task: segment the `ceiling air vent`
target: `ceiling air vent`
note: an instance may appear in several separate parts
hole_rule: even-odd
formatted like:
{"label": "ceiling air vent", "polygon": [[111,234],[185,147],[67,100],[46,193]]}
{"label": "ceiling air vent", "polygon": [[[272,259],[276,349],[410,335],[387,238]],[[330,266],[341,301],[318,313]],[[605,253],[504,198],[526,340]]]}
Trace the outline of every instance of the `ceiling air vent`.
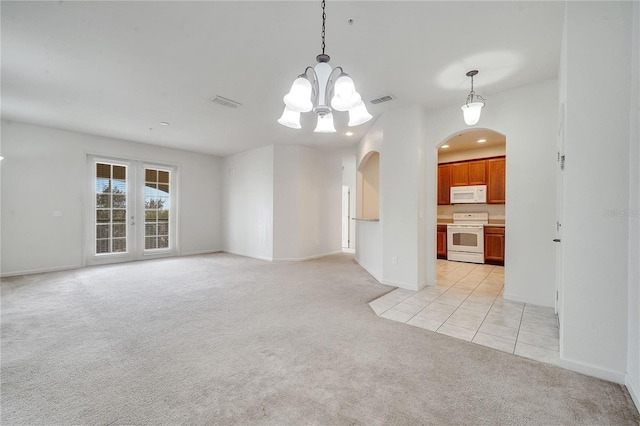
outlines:
{"label": "ceiling air vent", "polygon": [[218,95],[217,94],[214,98],[210,99],[211,102],[222,106],[232,108],[236,108],[242,105],[241,103],[234,101]]}
{"label": "ceiling air vent", "polygon": [[381,103],[390,101],[395,99],[396,98],[392,95],[387,95],[371,100],[370,102],[373,104],[379,104]]}

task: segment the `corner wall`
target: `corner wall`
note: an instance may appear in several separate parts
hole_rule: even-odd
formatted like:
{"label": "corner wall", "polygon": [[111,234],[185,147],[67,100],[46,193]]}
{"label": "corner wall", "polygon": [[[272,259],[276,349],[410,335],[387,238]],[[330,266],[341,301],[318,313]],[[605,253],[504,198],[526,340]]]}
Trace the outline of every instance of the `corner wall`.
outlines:
{"label": "corner wall", "polygon": [[224,216],[225,252],[266,260],[303,260],[341,252],[341,201],[342,159],[338,153],[321,151],[308,147],[296,145],[272,145],[229,156],[224,158]]}
{"label": "corner wall", "polygon": [[[221,168],[222,162],[220,158],[213,156],[64,130],[2,120],[2,155],[6,158],[0,163],[2,204],[1,209],[1,255],[2,275],[13,275],[83,267],[85,260],[84,234],[85,226],[84,219],[87,164],[87,154],[173,165],[178,165],[178,194],[180,201],[178,221],[178,254],[184,255],[222,250],[221,212],[219,208],[222,199]],[[53,210],[62,212],[62,217],[53,217]]]}
{"label": "corner wall", "polygon": [[337,153],[321,151],[309,147],[294,145],[275,145],[274,150],[274,199],[273,260],[303,260],[341,252],[341,217],[342,157]]}
{"label": "corner wall", "polygon": [[411,290],[418,290],[426,284],[426,265],[424,212],[426,203],[423,180],[426,175],[424,156],[424,112],[420,106],[412,106],[401,109],[389,111],[380,118],[358,145],[357,164],[359,168],[363,159],[372,151],[380,152],[379,222],[357,221],[357,238],[356,261],[381,283]]}
{"label": "corner wall", "polygon": [[[419,196],[423,110],[417,106],[387,112],[384,117],[384,141],[381,154],[380,182],[381,190],[384,194],[384,200],[380,203],[383,219],[383,283],[417,291],[425,285],[424,278],[418,276],[419,271],[424,271],[418,266],[421,253],[419,243],[422,238],[419,225]],[[397,263],[393,263],[393,259],[397,259]]]}
{"label": "corner wall", "polygon": [[223,165],[224,182],[223,223],[225,245],[224,250],[230,253],[252,257],[265,260],[273,260],[273,216],[274,194],[274,151],[273,146],[265,147],[225,157]]}

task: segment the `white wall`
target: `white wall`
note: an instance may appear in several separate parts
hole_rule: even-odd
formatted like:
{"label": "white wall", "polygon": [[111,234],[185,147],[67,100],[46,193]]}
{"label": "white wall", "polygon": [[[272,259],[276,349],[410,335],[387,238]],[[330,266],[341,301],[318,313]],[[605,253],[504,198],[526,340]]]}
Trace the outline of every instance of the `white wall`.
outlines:
{"label": "white wall", "polygon": [[640,87],[640,3],[635,2],[633,6],[633,18],[632,49],[632,68],[631,72],[632,80],[630,95],[631,102],[630,111],[630,148],[629,163],[630,167],[629,192],[629,234],[630,238],[629,251],[629,288],[628,305],[629,309],[628,332],[628,352],[626,384],[635,402],[636,406],[640,408],[640,226],[639,222],[640,208]]}
{"label": "white wall", "polygon": [[358,222],[356,260],[379,281],[385,284],[413,290],[417,290],[426,284],[426,239],[424,219],[419,216],[426,206],[426,198],[420,191],[426,171],[424,159],[424,112],[418,105],[387,112],[372,128],[358,145],[357,164],[361,166],[363,158],[371,151],[380,152],[380,222]]}
{"label": "white wall", "polygon": [[[84,236],[84,215],[87,174],[87,153],[112,157],[174,165],[178,166],[179,180],[178,195],[180,199],[178,231],[180,255],[222,250],[220,203],[221,205],[221,160],[217,157],[86,134],[2,120],[2,154],[5,158],[1,164],[1,226],[2,230],[1,253],[2,275],[10,275],[82,267],[85,261]],[[53,217],[54,210],[63,212],[61,217]]]}
{"label": "white wall", "polygon": [[495,145],[472,149],[461,151],[455,151],[451,152],[445,149],[440,149],[438,153],[438,164],[442,163],[462,161],[506,155],[506,144],[504,145]]}
{"label": "white wall", "polygon": [[341,216],[342,158],[339,153],[320,151],[309,147],[293,145],[275,145],[274,150],[274,168],[273,259],[300,260],[341,252]]}
{"label": "white wall", "polygon": [[274,195],[274,151],[273,146],[265,147],[225,157],[223,165],[224,182],[223,225],[225,246],[224,250],[231,253],[267,260],[273,260],[273,217]]}
{"label": "white wall", "polygon": [[[380,182],[381,190],[384,194],[384,201],[380,203],[384,218],[383,225],[383,283],[409,289],[416,290],[425,285],[424,278],[418,276],[419,269],[418,264],[420,231],[419,226],[419,188],[423,114],[421,108],[416,106],[387,112],[384,116],[384,141],[381,154]],[[392,263],[393,257],[397,258],[397,263]]]}
{"label": "white wall", "polygon": [[[356,221],[356,247],[355,260],[377,280],[383,282],[383,271],[382,260],[383,246],[382,225],[384,221],[384,211],[381,207],[379,221],[374,222]],[[357,146],[356,155],[356,164],[358,169],[361,165],[362,161],[367,154],[372,151],[382,152],[384,133],[382,121],[380,118],[370,129]],[[382,187],[379,194],[381,206],[383,205],[385,195]],[[385,160],[381,154],[380,163],[383,164]]]}
{"label": "white wall", "polygon": [[[565,367],[623,383],[627,365],[629,270],[629,218],[626,212],[629,207],[630,177],[629,173],[631,44],[631,18],[632,4],[628,2],[568,2],[566,6],[566,49],[563,53],[566,69],[566,79],[560,82],[567,96],[566,107],[565,142],[566,167],[564,174],[564,220],[562,244],[563,256],[563,290],[561,359]],[[592,57],[597,52],[597,61]]]}
{"label": "white wall", "polygon": [[[553,241],[555,237],[555,211],[556,117],[558,106],[556,79],[488,96],[479,123],[474,127],[494,130],[506,136],[506,179],[507,201],[505,208],[506,223],[505,250],[505,298],[546,306],[553,306],[555,297],[555,249]],[[428,196],[427,224],[433,224],[426,227],[427,241],[435,242],[437,208],[436,203],[437,186],[436,171],[439,145],[458,131],[471,128],[465,125],[458,104],[438,111],[430,111],[427,117],[427,166],[431,168],[426,174],[433,180],[427,183]],[[436,259],[435,243],[427,245],[427,259]],[[428,282],[435,281],[435,270],[428,267]]]}

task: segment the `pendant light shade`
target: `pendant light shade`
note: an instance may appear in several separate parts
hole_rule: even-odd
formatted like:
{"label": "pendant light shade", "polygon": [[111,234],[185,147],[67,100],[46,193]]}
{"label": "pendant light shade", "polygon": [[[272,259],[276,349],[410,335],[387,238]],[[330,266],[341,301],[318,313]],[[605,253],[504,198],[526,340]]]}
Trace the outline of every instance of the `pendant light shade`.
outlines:
{"label": "pendant light shade", "polygon": [[361,101],[361,95],[355,90],[355,86],[352,79],[348,75],[344,75],[339,77],[335,84],[334,95],[331,102],[331,106],[338,111],[347,111],[358,105]]}
{"label": "pendant light shade", "polygon": [[360,101],[355,107],[349,110],[349,119],[348,126],[352,127],[357,126],[366,122],[370,120],[372,117],[367,110],[365,105],[363,101]]}
{"label": "pendant light shade", "polygon": [[463,105],[461,108],[463,113],[464,120],[467,125],[474,125],[478,123],[481,114],[481,110],[484,106],[484,102],[475,102]]}
{"label": "pendant light shade", "polygon": [[333,117],[332,113],[329,113],[323,116],[318,115],[317,125],[314,132],[319,133],[335,133],[336,131],[334,126]]}
{"label": "pendant light shade", "polygon": [[372,117],[368,112],[360,94],[356,91],[354,81],[339,66],[334,69],[329,65],[330,57],[325,52],[325,23],[326,19],[325,6],[325,0],[322,0],[322,30],[321,34],[322,42],[322,53],[316,57],[318,64],[313,67],[307,67],[304,72],[294,82],[289,93],[283,99],[286,107],[278,122],[290,128],[300,129],[300,113],[314,111],[317,116],[317,124],[315,132],[324,133],[331,133],[336,132],[333,121],[332,111],[349,111],[349,126],[356,126],[369,121]]}
{"label": "pendant light shade", "polygon": [[300,118],[300,112],[295,111],[287,106],[285,106],[282,116],[278,119],[278,123],[290,128],[297,129],[301,129]]}
{"label": "pendant light shade", "polygon": [[[461,108],[463,112],[463,117],[466,124],[471,126],[477,124],[480,118],[482,108],[485,106],[485,99],[480,96],[475,94],[473,87],[473,77],[478,74],[478,70],[473,70],[466,73],[467,76],[471,78],[471,90],[468,96],[465,104]],[[476,99],[474,102],[474,96]]]}
{"label": "pendant light shade", "polygon": [[306,77],[298,77],[294,82],[289,93],[283,97],[285,105],[294,111],[301,112],[309,112],[313,107],[311,100],[312,88],[311,83]]}

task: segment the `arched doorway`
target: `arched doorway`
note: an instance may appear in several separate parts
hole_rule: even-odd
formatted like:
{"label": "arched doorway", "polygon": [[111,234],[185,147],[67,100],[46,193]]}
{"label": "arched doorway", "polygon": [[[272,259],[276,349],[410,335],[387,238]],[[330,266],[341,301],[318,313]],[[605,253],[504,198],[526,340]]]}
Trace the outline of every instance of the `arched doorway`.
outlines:
{"label": "arched doorway", "polygon": [[[437,211],[436,222],[437,230],[436,251],[438,259],[505,265],[504,234],[506,198],[506,136],[490,129],[466,129],[450,136],[438,146],[438,168],[436,188],[437,194]],[[451,236],[451,225],[447,233],[447,226],[457,221],[456,216],[460,222],[487,224],[495,224],[495,227],[483,229],[479,228],[473,233],[465,233],[455,234],[457,239],[461,238],[467,241],[452,241]]]}

